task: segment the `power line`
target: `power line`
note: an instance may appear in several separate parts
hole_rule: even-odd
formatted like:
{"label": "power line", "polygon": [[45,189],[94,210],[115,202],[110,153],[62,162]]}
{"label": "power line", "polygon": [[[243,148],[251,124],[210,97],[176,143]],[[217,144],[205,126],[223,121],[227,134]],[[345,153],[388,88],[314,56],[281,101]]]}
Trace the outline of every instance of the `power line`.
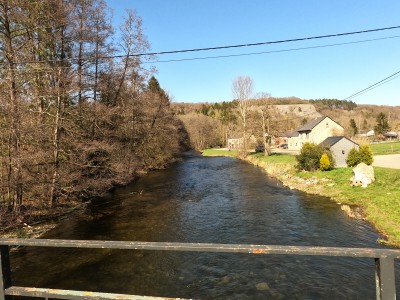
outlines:
{"label": "power line", "polygon": [[[244,44],[231,45],[211,47],[177,50],[167,51],[153,52],[139,53],[128,55],[128,57],[133,57],[152,56],[170,54],[184,53],[217,50],[237,48],[258,46],[265,45],[279,44],[284,43],[304,41],[320,39],[337,37],[353,35],[367,33],[398,29],[400,28],[400,25],[396,26],[380,28],[365,30],[350,32],[332,34],[299,38],[263,42]],[[65,60],[72,61],[87,61],[91,59],[104,59],[123,58],[127,55],[113,55],[111,56],[100,56],[96,57],[94,56],[82,58],[73,57]],[[14,64],[42,63],[55,62],[62,62],[59,60],[43,60],[39,61],[35,61],[17,62]]]}
{"label": "power line", "polygon": [[396,26],[381,28],[365,30],[352,32],[341,33],[325,35],[300,38],[272,41],[254,43],[233,45],[212,47],[181,50],[167,51],[149,53],[139,54],[135,54],[131,56],[155,55],[172,54],[190,52],[194,52],[216,50],[246,47],[274,44],[293,42],[318,39],[329,38],[335,37],[352,35],[366,33],[382,31],[386,30],[399,29],[400,25]]}
{"label": "power line", "polygon": [[398,74],[398,75],[384,82],[383,82],[376,86],[372,88],[370,88],[370,89],[359,94],[358,96],[363,94],[369,92],[369,91],[379,87],[380,86],[389,82],[399,77],[400,77],[400,74]]}
{"label": "power line", "polygon": [[354,97],[359,96],[359,95],[377,87],[390,81],[398,77],[399,76],[395,76],[399,74],[400,74],[400,71],[397,72],[377,82],[362,90],[344,99],[344,100],[348,100]]}
{"label": "power line", "polygon": [[399,77],[400,77],[400,74],[398,74],[398,75],[390,79],[386,80],[386,81],[379,84],[363,92],[360,92],[357,96],[363,95],[363,94],[368,92],[374,89],[379,87],[380,86],[389,82]]}
{"label": "power line", "polygon": [[[350,42],[339,43],[322,45],[305,47],[286,49],[275,50],[258,52],[237,54],[227,55],[214,56],[202,57],[198,57],[179,59],[164,60],[141,62],[144,64],[165,63],[174,62],[189,61],[202,60],[215,59],[235,57],[247,56],[267,54],[288,52],[324,48],[339,46],[355,44],[384,40],[392,39],[396,38],[400,38],[400,34],[396,36],[393,36],[381,38],[362,40]],[[39,72],[37,73],[43,72],[43,68],[35,70],[29,70],[29,72]],[[57,69],[70,69],[73,67],[69,66],[62,67],[58,66]],[[28,71],[18,68],[12,70],[26,72]],[[45,69],[54,70],[50,67],[46,67]]]}
{"label": "power line", "polygon": [[275,53],[290,52],[295,51],[315,49],[319,48],[323,48],[346,45],[362,43],[390,39],[399,38],[400,36],[392,36],[388,37],[380,38],[348,42],[331,44],[315,46],[303,47],[298,48],[284,49],[267,51],[248,53],[237,54],[225,55],[214,56],[200,57],[189,58],[179,59],[163,60],[143,62],[145,64],[160,63],[177,62],[186,61],[203,60],[214,59],[225,58],[236,57],[247,56],[267,54]]}

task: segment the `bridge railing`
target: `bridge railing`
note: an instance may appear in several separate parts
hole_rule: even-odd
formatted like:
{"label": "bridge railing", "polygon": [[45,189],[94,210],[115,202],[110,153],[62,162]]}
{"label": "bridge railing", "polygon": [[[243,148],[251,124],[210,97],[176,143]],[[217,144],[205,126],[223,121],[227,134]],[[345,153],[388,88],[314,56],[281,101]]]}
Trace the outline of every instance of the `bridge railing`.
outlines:
{"label": "bridge railing", "polygon": [[136,299],[140,300],[163,299],[167,298],[118,294],[101,293],[67,290],[47,289],[31,287],[19,287],[12,284],[10,261],[9,255],[10,247],[19,246],[70,248],[149,250],[166,251],[207,252],[236,253],[246,253],[250,255],[290,255],[313,256],[351,257],[356,258],[370,258],[375,260],[376,298],[380,300],[391,300],[396,299],[395,276],[394,263],[395,259],[400,259],[400,250],[392,249],[358,248],[331,247],[290,246],[268,245],[219,244],[203,243],[184,243],[150,242],[108,241],[84,240],[61,240],[39,239],[0,239],[0,300],[4,300],[9,296],[25,296],[47,298],[70,299]]}

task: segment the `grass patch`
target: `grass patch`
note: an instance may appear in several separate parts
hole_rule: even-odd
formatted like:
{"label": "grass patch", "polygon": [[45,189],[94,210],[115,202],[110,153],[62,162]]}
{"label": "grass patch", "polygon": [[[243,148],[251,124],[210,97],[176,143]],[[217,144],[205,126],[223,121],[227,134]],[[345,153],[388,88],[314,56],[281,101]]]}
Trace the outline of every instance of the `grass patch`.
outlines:
{"label": "grass patch", "polygon": [[274,153],[265,157],[263,153],[252,153],[246,157],[246,160],[253,164],[263,168],[270,174],[276,177],[280,180],[288,174],[292,174],[294,172],[294,168],[296,161],[295,156],[283,154]]}
{"label": "grass patch", "polygon": [[291,155],[284,154],[274,153],[268,156],[264,156],[264,154],[262,153],[254,153],[249,156],[251,156],[261,161],[273,164],[280,164],[278,163],[285,164],[295,164],[296,162],[295,156]]}
{"label": "grass patch", "polygon": [[388,143],[380,143],[370,144],[371,149],[374,155],[379,155],[396,154],[400,154],[400,142],[390,142]]}
{"label": "grass patch", "polygon": [[237,151],[233,150],[228,150],[210,149],[204,149],[202,153],[203,156],[224,156],[233,157],[237,157]]}

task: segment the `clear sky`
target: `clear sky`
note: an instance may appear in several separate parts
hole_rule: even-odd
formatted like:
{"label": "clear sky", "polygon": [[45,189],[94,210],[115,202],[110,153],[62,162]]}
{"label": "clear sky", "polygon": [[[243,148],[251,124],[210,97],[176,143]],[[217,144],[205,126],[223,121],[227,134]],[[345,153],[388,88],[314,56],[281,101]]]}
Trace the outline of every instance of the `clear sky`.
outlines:
{"label": "clear sky", "polygon": [[[233,49],[164,55],[159,55],[158,60],[163,61],[167,60],[264,52],[335,44],[384,38],[388,39],[346,45],[254,55],[213,59],[158,63],[154,64],[158,71],[156,77],[163,88],[173,95],[175,102],[212,102],[232,100],[231,88],[233,79],[238,76],[252,76],[255,86],[255,92],[267,92],[276,97],[287,97],[294,96],[306,99],[333,98],[343,99],[395,73],[400,71],[400,29],[386,31],[348,36],[273,45],[266,45]],[[125,9],[135,9],[142,18],[145,32],[154,52],[263,42],[324,35],[395,26],[400,26],[400,0],[301,0],[167,0],[106,0],[114,12],[114,25],[120,22]],[[400,105],[400,76],[391,81],[351,100],[359,104]]]}

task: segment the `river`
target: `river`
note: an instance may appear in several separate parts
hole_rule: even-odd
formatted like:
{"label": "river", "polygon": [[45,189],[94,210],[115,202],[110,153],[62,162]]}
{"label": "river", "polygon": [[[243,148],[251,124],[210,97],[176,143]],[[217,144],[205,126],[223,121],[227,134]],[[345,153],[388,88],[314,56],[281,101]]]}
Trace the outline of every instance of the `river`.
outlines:
{"label": "river", "polygon": [[[207,158],[188,153],[185,159],[166,170],[153,172],[124,188],[119,189],[104,199],[92,202],[86,214],[67,219],[42,238],[133,241],[186,242],[284,245],[363,247],[383,247],[375,242],[380,236],[367,222],[348,218],[335,203],[325,198],[288,189],[257,167],[231,158]],[[11,254],[13,278],[15,285],[134,294],[141,295],[203,299],[375,299],[374,259],[329,258],[325,257],[233,254],[153,251],[24,248]],[[397,282],[399,277],[398,266],[396,267]]]}

